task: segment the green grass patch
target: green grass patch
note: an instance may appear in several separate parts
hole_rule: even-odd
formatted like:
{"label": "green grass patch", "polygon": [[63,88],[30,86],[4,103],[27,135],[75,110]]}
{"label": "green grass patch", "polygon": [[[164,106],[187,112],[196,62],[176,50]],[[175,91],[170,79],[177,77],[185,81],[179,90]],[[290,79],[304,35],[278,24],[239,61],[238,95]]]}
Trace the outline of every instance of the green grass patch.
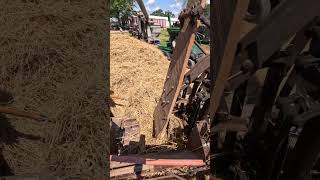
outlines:
{"label": "green grass patch", "polygon": [[159,37],[161,44],[162,45],[166,45],[167,41],[169,41],[169,34],[167,30],[165,29],[163,29],[160,34]]}

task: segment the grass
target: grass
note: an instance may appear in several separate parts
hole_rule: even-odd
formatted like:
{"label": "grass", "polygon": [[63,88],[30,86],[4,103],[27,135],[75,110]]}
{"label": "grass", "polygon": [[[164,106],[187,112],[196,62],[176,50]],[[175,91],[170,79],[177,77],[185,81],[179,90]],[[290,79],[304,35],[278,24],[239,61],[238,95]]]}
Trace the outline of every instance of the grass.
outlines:
{"label": "grass", "polygon": [[168,29],[163,29],[160,34],[159,37],[161,44],[162,45],[166,45],[166,42],[169,41],[169,34],[167,30]]}

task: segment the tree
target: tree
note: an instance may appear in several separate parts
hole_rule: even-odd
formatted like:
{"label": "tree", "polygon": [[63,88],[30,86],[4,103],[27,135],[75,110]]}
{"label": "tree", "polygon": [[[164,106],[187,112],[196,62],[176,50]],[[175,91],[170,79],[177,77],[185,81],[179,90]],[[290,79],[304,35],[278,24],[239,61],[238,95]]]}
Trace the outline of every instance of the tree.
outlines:
{"label": "tree", "polygon": [[129,17],[133,14],[135,5],[134,4],[134,0],[111,0],[111,2],[110,13],[111,17],[116,17],[118,20],[120,24],[120,26],[123,26],[127,21]]}
{"label": "tree", "polygon": [[165,14],[166,17],[169,16],[174,18],[176,16],[170,11],[166,11]]}
{"label": "tree", "polygon": [[169,14],[170,16],[171,17],[175,17],[175,15],[170,11],[165,11],[165,12],[161,9],[159,9],[155,11],[150,14],[156,16],[168,17]]}
{"label": "tree", "polygon": [[157,9],[159,10],[155,10],[155,11],[151,13],[151,15],[158,16],[165,16],[165,15],[162,9]]}

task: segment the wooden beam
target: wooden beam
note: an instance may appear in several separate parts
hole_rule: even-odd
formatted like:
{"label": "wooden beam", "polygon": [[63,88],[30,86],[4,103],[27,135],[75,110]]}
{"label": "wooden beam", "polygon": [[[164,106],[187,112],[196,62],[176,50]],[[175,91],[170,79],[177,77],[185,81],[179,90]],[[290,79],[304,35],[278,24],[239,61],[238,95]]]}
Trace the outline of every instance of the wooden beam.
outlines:
{"label": "wooden beam", "polygon": [[[182,85],[183,83],[185,71],[187,67],[187,63],[191,53],[191,50],[195,40],[195,34],[200,24],[200,21],[192,19],[192,17],[187,17],[184,21],[183,27],[176,40],[176,46],[174,49],[173,55],[168,71],[167,75],[167,79],[165,82],[163,92],[154,112],[154,137],[162,137],[165,135],[165,131],[171,114],[174,107]],[[204,0],[201,0],[202,4]]]}
{"label": "wooden beam", "polygon": [[[226,85],[228,80],[233,63],[234,62],[237,45],[240,39],[241,35],[240,27],[248,6],[248,0],[238,0],[236,3],[235,11],[232,17],[233,17],[231,23],[230,29],[228,34],[223,34],[227,36],[227,38],[224,47],[221,47],[220,51],[214,50],[216,56],[217,53],[222,54],[221,59],[214,59],[221,62],[217,69],[218,73],[215,79],[213,79],[215,83],[213,83],[215,86],[211,92],[210,105],[211,111],[210,116],[212,120],[218,108]],[[224,16],[220,17],[220,21],[222,21],[223,17]],[[222,46],[225,43],[220,42]],[[220,1],[216,1],[217,4]],[[219,34],[215,34],[216,37]],[[223,39],[219,40],[223,41]]]}
{"label": "wooden beam", "polygon": [[149,20],[149,16],[146,9],[142,0],[136,0],[139,6],[145,17],[148,22]]}
{"label": "wooden beam", "polygon": [[[314,0],[301,1],[297,0],[286,0],[277,7],[265,21],[260,24],[256,26],[248,33],[243,37],[239,43],[239,47],[241,47],[239,54],[241,56],[237,56],[232,69],[232,74],[236,74],[240,71],[241,65],[246,58],[248,58],[254,62],[257,69],[262,66],[261,65],[271,57],[273,53],[281,48],[283,44],[287,41],[317,16],[320,16],[320,11],[317,10],[320,8],[320,1]],[[245,73],[247,74],[242,74],[236,78],[229,80],[229,86],[230,90],[237,88],[241,83],[247,80],[251,77],[251,73]],[[257,55],[255,58],[247,57],[248,53]],[[248,48],[251,44],[255,44],[255,47],[253,51]],[[211,69],[215,68],[215,64],[211,63],[214,65]],[[248,28],[251,29],[252,27]]]}
{"label": "wooden beam", "polygon": [[193,68],[188,71],[185,75],[185,79],[186,77],[190,82],[190,83],[194,81],[197,78],[204,72],[207,70],[209,70],[210,66],[210,54],[209,54],[207,55],[206,55],[200,58],[198,63],[195,64]]}
{"label": "wooden beam", "polygon": [[320,1],[316,0],[284,0],[271,14],[264,22],[258,25],[243,38],[240,42],[241,46],[245,49],[248,45],[252,43],[256,43],[258,51],[257,54],[258,63],[261,64],[270,57],[276,51],[280,49],[283,44],[287,41],[296,33],[305,26],[316,17],[320,15]]}

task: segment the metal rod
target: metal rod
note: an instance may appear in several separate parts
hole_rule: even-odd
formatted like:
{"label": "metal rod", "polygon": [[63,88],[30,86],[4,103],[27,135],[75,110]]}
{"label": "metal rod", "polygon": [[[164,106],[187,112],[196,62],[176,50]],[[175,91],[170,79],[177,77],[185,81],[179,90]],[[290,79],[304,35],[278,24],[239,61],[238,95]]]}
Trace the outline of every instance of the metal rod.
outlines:
{"label": "metal rod", "polygon": [[163,166],[204,166],[205,164],[203,160],[199,159],[157,159],[145,158],[130,156],[119,156],[111,155],[110,157],[110,161],[120,162],[127,163],[142,164],[146,165]]}

